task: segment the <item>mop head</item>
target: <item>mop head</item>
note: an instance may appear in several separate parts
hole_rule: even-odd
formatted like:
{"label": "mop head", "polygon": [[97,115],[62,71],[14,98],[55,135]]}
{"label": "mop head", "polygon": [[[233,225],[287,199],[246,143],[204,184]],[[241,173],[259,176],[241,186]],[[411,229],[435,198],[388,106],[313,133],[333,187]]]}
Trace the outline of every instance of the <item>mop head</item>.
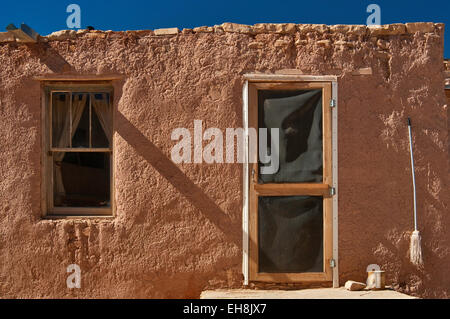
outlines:
{"label": "mop head", "polygon": [[412,236],[411,234],[410,249],[410,260],[414,265],[419,266],[423,265],[422,253],[421,246],[421,239],[419,231],[413,231]]}

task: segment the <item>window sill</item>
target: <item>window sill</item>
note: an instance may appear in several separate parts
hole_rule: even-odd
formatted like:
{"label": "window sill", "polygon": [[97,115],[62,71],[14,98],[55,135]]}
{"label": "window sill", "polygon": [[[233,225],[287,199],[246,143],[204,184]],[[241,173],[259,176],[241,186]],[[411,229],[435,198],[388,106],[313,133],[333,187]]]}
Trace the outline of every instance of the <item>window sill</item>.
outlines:
{"label": "window sill", "polygon": [[44,220],[63,220],[61,219],[70,220],[87,220],[85,219],[93,220],[97,220],[95,219],[102,220],[111,220],[115,219],[115,216],[111,215],[62,215],[50,214],[48,215],[42,216],[43,221]]}

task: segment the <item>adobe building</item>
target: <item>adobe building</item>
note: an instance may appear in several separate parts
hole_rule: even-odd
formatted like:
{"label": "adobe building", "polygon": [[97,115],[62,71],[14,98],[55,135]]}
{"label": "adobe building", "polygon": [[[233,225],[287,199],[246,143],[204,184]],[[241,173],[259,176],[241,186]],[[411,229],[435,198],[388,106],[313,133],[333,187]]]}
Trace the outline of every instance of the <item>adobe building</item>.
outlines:
{"label": "adobe building", "polygon": [[[262,24],[250,26],[224,22],[221,26],[147,31],[62,31],[43,37],[13,29],[0,35],[0,298],[196,298],[206,289],[283,289],[342,286],[347,280],[366,281],[368,264],[378,264],[386,273],[386,284],[401,292],[426,298],[446,298],[450,297],[449,130],[448,102],[443,83],[450,77],[443,60],[444,25],[431,23],[390,24],[377,27],[358,25]],[[202,133],[214,127],[225,133],[228,128],[242,128],[247,139],[242,147],[245,163],[196,162],[193,148],[191,162],[173,162],[174,130],[181,127],[192,133],[199,120]],[[279,128],[279,170],[266,175],[260,172],[265,166],[249,146],[251,128]],[[416,169],[418,225],[422,238],[424,267],[415,267],[408,259],[410,236],[414,229],[412,189],[407,117],[411,118]],[[72,264],[78,265],[82,275],[80,288],[67,287]],[[203,140],[203,151],[210,141]]]}

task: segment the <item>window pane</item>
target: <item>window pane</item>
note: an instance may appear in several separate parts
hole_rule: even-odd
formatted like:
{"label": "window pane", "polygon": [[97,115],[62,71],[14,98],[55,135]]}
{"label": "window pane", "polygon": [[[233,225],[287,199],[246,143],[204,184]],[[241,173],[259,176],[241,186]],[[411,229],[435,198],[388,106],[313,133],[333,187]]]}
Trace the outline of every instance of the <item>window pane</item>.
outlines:
{"label": "window pane", "polygon": [[108,148],[110,145],[109,141],[111,137],[112,127],[112,111],[111,106],[109,102],[109,93],[98,93],[91,95],[92,99],[92,147],[101,148]]}
{"label": "window pane", "polygon": [[[267,128],[267,145],[268,153],[271,154],[271,128],[279,128],[279,140],[272,143],[279,142],[279,169],[273,174],[259,174],[259,183],[292,183],[322,182],[323,171],[322,154],[322,89],[314,90],[258,90],[258,120],[260,128]],[[259,166],[270,165],[259,162]]]}
{"label": "window pane", "polygon": [[85,93],[73,93],[72,96],[72,147],[75,148],[79,147],[88,148],[89,146],[89,127],[90,123],[89,116],[89,94]]}
{"label": "window pane", "polygon": [[54,190],[54,207],[110,207],[110,154],[97,152],[93,153],[73,152],[56,152],[53,154],[54,166],[53,172]]}
{"label": "window pane", "polygon": [[278,273],[323,272],[323,198],[315,196],[288,196],[284,197],[259,197],[258,202],[258,238],[259,260],[259,272]]}
{"label": "window pane", "polygon": [[69,114],[70,98],[69,93],[52,93],[51,97],[52,101],[52,146],[56,148],[64,148],[69,147],[70,143],[70,112]]}

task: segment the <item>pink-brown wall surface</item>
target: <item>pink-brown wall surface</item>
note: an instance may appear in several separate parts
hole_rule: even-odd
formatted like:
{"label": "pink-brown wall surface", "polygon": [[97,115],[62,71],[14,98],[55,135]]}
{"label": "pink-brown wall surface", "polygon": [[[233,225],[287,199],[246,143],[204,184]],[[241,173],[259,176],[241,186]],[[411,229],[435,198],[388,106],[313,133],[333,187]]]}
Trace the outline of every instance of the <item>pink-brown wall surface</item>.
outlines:
{"label": "pink-brown wall surface", "polygon": [[[193,129],[194,119],[203,120],[204,127],[231,128],[242,127],[242,100],[243,74],[255,72],[270,73],[293,68],[307,75],[338,75],[339,279],[341,286],[347,280],[365,281],[367,264],[377,263],[387,272],[387,282],[400,291],[427,298],[450,297],[450,236],[447,102],[444,91],[443,24],[423,23],[369,28],[365,26],[269,25],[242,26],[233,24],[184,31],[92,32],[63,31],[42,38],[36,44],[22,44],[4,36],[0,47],[0,298],[169,298],[198,297],[203,289],[242,287],[242,164],[175,164],[170,160],[172,130],[179,127]],[[41,207],[42,185],[41,158],[42,154],[41,83],[36,77],[50,74],[79,76],[121,74],[123,78],[115,81],[114,148],[115,218],[44,219]],[[406,120],[409,115],[413,122],[418,200],[419,228],[423,237],[424,267],[420,270],[412,266],[408,257],[409,237],[413,228],[412,190]],[[81,289],[69,289],[66,285],[66,266],[79,263],[82,273]],[[358,70],[371,67],[372,74],[361,74]]]}

